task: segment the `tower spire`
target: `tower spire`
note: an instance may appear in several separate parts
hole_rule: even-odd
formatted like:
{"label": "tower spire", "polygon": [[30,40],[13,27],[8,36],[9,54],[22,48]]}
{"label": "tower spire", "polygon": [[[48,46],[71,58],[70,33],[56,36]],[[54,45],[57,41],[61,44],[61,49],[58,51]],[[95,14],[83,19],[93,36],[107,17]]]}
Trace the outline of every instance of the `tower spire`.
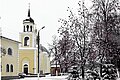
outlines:
{"label": "tower spire", "polygon": [[29,18],[30,16],[30,2],[29,4],[28,15]]}

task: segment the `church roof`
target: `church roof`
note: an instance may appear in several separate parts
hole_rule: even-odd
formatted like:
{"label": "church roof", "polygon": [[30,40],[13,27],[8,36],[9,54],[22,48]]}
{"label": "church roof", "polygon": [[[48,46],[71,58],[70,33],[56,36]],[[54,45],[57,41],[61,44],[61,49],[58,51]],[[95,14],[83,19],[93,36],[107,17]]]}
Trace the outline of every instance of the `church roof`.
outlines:
{"label": "church roof", "polygon": [[30,13],[30,6],[28,10],[28,15],[26,19],[22,21],[24,22],[22,23],[26,22],[30,22],[34,24],[34,20],[31,18]]}
{"label": "church roof", "polygon": [[44,46],[40,45],[41,47],[41,51],[43,52],[47,52],[50,57],[50,53]]}
{"label": "church roof", "polygon": [[30,22],[34,24],[34,20],[30,17],[26,18],[28,19],[23,20],[23,22]]}
{"label": "church roof", "polygon": [[0,40],[1,39],[3,38],[14,42],[21,43],[21,42],[15,40],[2,36],[0,36]]}

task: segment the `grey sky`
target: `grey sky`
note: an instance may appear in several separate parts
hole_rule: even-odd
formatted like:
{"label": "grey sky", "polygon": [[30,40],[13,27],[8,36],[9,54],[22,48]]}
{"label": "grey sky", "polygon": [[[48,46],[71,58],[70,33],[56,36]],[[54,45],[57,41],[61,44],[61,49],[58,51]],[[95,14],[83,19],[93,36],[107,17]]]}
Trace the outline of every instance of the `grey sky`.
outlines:
{"label": "grey sky", "polygon": [[[57,34],[57,30],[60,26],[58,22],[59,18],[67,18],[67,17],[69,14],[69,12],[67,12],[68,7],[73,8],[73,10],[77,10],[78,8],[78,1],[81,1],[79,0],[0,0],[0,17],[1,15],[0,23],[0,27],[2,27],[2,35],[4,36],[18,41],[19,39],[19,32],[22,32],[23,30],[23,23],[22,25],[23,20],[27,17],[28,7],[28,3],[30,3],[31,15],[32,18],[34,19],[37,29],[39,29],[43,26],[45,26],[45,27],[42,31],[41,29],[40,36],[42,45],[48,48],[48,46],[47,44],[52,42],[52,36]],[[86,0],[86,4],[89,8],[90,2],[90,0]]]}

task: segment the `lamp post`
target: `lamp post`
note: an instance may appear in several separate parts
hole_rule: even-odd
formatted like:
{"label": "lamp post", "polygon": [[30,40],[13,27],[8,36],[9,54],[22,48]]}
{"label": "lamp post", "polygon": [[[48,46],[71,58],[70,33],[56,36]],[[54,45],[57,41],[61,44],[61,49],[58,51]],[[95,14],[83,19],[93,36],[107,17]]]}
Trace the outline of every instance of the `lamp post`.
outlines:
{"label": "lamp post", "polygon": [[44,29],[45,27],[44,25],[38,32],[38,41],[37,39],[38,45],[38,79],[39,77],[40,70],[39,72],[40,69],[39,68],[39,56],[40,50],[39,52],[40,48],[40,40],[39,36],[40,34],[40,30]]}

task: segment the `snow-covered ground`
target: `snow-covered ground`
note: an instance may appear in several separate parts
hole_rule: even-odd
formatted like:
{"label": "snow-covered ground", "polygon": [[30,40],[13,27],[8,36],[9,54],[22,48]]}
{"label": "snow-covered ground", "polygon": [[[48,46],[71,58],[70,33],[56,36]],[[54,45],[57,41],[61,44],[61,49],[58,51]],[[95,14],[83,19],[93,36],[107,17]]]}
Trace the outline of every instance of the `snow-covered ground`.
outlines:
{"label": "snow-covered ground", "polygon": [[[25,78],[17,79],[17,80],[67,80],[66,78],[67,78],[67,76],[47,76],[47,77],[42,77],[38,79],[38,77],[25,77]],[[16,80],[16,79],[15,80]]]}

